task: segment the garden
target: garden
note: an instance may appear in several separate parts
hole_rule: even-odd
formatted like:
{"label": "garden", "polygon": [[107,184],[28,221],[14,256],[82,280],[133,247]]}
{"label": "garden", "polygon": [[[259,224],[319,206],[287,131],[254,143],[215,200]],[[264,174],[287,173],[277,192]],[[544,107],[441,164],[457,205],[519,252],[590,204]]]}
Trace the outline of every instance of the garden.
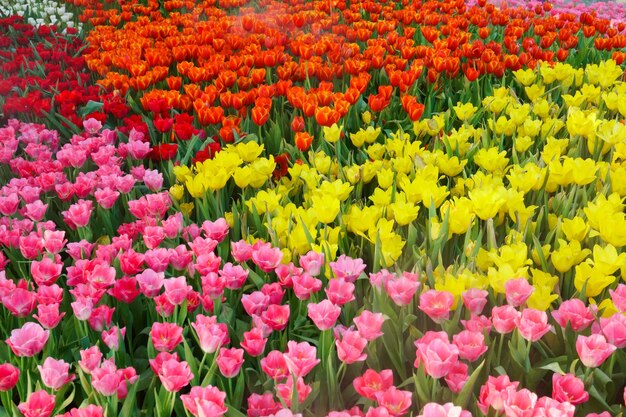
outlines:
{"label": "garden", "polygon": [[622,417],[626,409],[626,7],[613,1],[454,0],[24,0],[0,5],[0,417]]}

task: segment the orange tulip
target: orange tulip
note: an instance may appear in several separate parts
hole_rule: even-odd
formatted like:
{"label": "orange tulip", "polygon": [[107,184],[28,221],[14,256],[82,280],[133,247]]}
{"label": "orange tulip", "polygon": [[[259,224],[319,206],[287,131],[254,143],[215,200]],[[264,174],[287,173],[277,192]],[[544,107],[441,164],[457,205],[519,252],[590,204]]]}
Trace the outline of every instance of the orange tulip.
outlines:
{"label": "orange tulip", "polygon": [[296,146],[299,150],[303,152],[308,150],[312,144],[313,138],[308,132],[297,132],[295,135],[295,142]]}

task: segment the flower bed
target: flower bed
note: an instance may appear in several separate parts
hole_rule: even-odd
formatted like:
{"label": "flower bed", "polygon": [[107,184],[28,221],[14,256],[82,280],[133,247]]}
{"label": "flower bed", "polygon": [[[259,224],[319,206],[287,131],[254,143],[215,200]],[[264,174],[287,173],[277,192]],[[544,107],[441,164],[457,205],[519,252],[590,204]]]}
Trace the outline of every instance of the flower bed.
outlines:
{"label": "flower bed", "polygon": [[108,2],[73,0],[85,33],[44,25],[36,28],[17,17],[0,20],[4,43],[1,106],[5,121],[0,130],[0,334],[0,410],[8,416],[127,417],[133,416],[256,417],[395,417],[406,416],[607,417],[623,414],[626,379],[626,288],[625,221],[626,99],[624,27],[586,10],[577,17],[547,3],[522,8],[458,2],[261,2],[225,1]]}

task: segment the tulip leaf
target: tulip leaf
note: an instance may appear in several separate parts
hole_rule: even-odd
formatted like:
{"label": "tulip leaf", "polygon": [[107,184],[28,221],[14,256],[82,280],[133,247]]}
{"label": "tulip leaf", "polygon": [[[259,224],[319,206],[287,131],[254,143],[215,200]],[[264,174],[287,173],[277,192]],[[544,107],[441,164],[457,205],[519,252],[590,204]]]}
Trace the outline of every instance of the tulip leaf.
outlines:
{"label": "tulip leaf", "polygon": [[194,376],[193,380],[194,384],[197,384],[199,377],[199,371],[197,367],[197,363],[192,351],[188,343],[187,342],[186,338],[183,338],[183,344],[185,355],[185,359],[189,365],[191,371]]}
{"label": "tulip leaf", "polygon": [[125,399],[122,407],[119,414],[119,417],[129,417],[132,415],[133,409],[135,402],[136,395],[139,385],[137,380],[134,384],[132,384]]}
{"label": "tulip leaf", "polygon": [[246,415],[237,410],[235,407],[229,405],[228,407],[228,411],[225,414],[226,417],[246,417]]}
{"label": "tulip leaf", "polygon": [[551,362],[545,365],[536,367],[539,369],[552,371],[552,372],[560,374],[565,374],[565,373],[561,368],[558,362],[556,361],[551,361]]}
{"label": "tulip leaf", "polygon": [[469,378],[466,382],[461,391],[456,398],[455,403],[458,406],[462,407],[463,409],[467,409],[469,402],[474,390],[475,385],[485,363],[484,359],[479,366],[473,371]]}
{"label": "tulip leaf", "polygon": [[76,391],[75,386],[73,383],[70,395],[65,399],[58,409],[60,411],[62,411],[63,410],[73,402]]}
{"label": "tulip leaf", "polygon": [[103,103],[94,101],[93,100],[89,100],[85,106],[83,106],[79,113],[81,117],[85,118],[84,117],[94,112],[96,112],[100,110],[104,105]]}

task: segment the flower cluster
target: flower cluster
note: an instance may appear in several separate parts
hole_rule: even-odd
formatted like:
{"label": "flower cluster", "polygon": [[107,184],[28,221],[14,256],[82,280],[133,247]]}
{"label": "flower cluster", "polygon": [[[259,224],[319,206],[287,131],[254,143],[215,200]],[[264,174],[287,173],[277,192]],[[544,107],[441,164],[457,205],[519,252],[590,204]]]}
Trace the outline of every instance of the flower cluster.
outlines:
{"label": "flower cluster", "polygon": [[0,12],[5,16],[17,15],[24,18],[28,24],[37,27],[44,25],[57,25],[61,27],[81,29],[81,24],[77,23],[77,19],[71,7],[54,0],[27,0],[17,3],[11,4],[7,3],[0,6]]}
{"label": "flower cluster", "polygon": [[0,113],[5,119],[15,117],[28,121],[47,121],[46,114],[54,113],[54,120],[60,121],[67,126],[67,122],[80,126],[83,115],[78,112],[90,101],[100,101],[99,88],[90,85],[91,76],[88,72],[83,57],[79,54],[84,45],[75,28],[68,27],[65,34],[59,34],[59,27],[52,25],[41,25],[35,26],[25,22],[24,17],[16,16],[0,19],[0,44],[2,45],[0,69]]}
{"label": "flower cluster", "polygon": [[[626,44],[623,28],[610,27],[610,21],[587,13],[577,20],[574,14],[550,14],[551,3],[528,10],[520,7],[498,10],[488,3],[470,7],[463,2],[427,2],[423,4],[361,2],[261,2],[257,8],[227,2],[194,4],[171,2],[161,9],[154,0],[144,7],[135,7],[129,2],[122,2],[118,9],[101,10],[88,6],[83,13],[99,23],[87,36],[93,50],[85,55],[88,67],[101,76],[100,83],[105,89],[129,94],[135,110],[145,115],[156,132],[154,145],[171,145],[172,140],[187,141],[197,134],[201,143],[210,136],[216,142],[231,143],[247,132],[270,138],[268,148],[275,155],[279,155],[281,131],[285,134],[287,142],[306,151],[320,134],[320,127],[355,119],[355,115],[367,108],[385,121],[401,104],[413,121],[419,119],[425,108],[420,104],[430,94],[450,95],[479,78],[498,79],[515,70],[534,67],[541,61],[579,63],[581,56],[570,51],[581,49],[593,59],[614,57],[623,62],[622,49]],[[184,123],[172,122],[173,116],[191,115]],[[426,114],[432,113],[434,102],[426,107]],[[194,143],[193,152],[204,151]],[[237,9],[237,13],[227,14],[229,8]]]}
{"label": "flower cluster", "polygon": [[71,0],[43,11],[76,10],[84,32],[26,13],[0,20],[0,103],[3,119],[0,136],[0,341],[0,414],[30,417],[128,417],[132,416],[257,417],[606,417],[623,414],[626,401],[626,244],[626,75],[626,25],[605,10],[529,1],[520,5],[456,1],[344,1],[206,0],[128,1]]}

